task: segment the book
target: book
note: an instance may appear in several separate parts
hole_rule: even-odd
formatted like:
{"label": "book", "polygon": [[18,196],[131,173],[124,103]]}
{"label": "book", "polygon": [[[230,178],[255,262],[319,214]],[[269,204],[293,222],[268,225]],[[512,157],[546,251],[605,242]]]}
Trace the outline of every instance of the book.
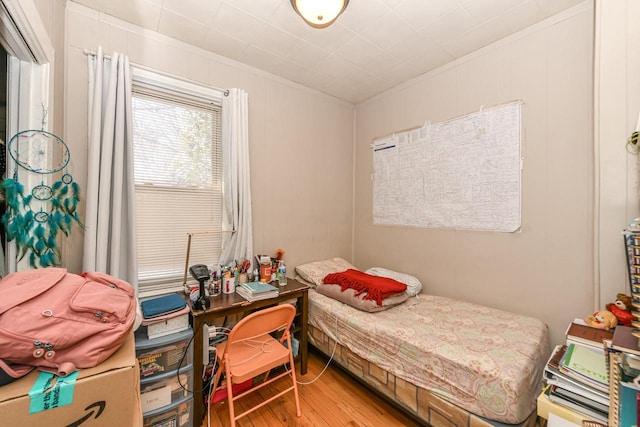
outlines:
{"label": "book", "polygon": [[602,412],[608,412],[609,410],[610,402],[608,401],[605,403],[598,401],[593,400],[579,394],[563,388],[558,386],[552,385],[549,392],[551,396],[552,395],[559,396],[572,401],[578,402],[586,406]]}
{"label": "book", "polygon": [[549,358],[547,362],[547,366],[551,366],[557,369],[559,369],[559,365],[567,349],[567,345],[557,345]]}
{"label": "book", "polygon": [[572,343],[568,345],[565,354],[559,364],[560,370],[568,375],[578,379],[587,384],[604,391],[609,391],[609,385],[605,355],[587,347],[576,345]]}
{"label": "book", "polygon": [[640,355],[639,339],[633,335],[634,328],[626,326],[620,325],[615,328],[614,333],[611,344],[611,348],[620,351]]}
{"label": "book", "polygon": [[637,425],[638,404],[638,399],[640,395],[640,390],[634,383],[630,382],[619,381],[619,397],[618,404],[619,426],[622,427],[629,427]]}
{"label": "book", "polygon": [[237,293],[249,301],[256,301],[266,299],[274,298],[280,295],[278,291],[263,292],[255,294],[252,294],[243,287],[239,285],[236,289],[236,293]]}
{"label": "book", "polygon": [[578,395],[593,402],[608,406],[610,401],[608,395],[596,389],[584,387],[569,380],[557,379],[552,380],[547,380],[547,384],[550,386],[554,386],[571,394]]}
{"label": "book", "polygon": [[249,283],[244,283],[240,285],[244,290],[253,295],[266,292],[279,292],[278,288],[265,282],[247,282]]}
{"label": "book", "polygon": [[605,353],[605,348],[604,341],[612,339],[613,335],[613,330],[608,330],[595,328],[584,324],[577,323],[575,321],[570,323],[565,333],[567,344],[574,343],[591,347],[599,351],[603,354]]}
{"label": "book", "polygon": [[566,407],[572,410],[582,414],[591,420],[598,421],[607,424],[608,422],[608,411],[603,412],[591,407],[564,397],[556,394],[552,394],[549,387],[545,392],[550,401]]}
{"label": "book", "polygon": [[565,353],[567,345],[557,345],[544,368],[544,378],[547,384],[551,386],[554,385],[600,403],[605,404],[609,404],[609,393],[608,389],[605,391],[595,388],[577,379],[567,375],[559,370],[559,363]]}

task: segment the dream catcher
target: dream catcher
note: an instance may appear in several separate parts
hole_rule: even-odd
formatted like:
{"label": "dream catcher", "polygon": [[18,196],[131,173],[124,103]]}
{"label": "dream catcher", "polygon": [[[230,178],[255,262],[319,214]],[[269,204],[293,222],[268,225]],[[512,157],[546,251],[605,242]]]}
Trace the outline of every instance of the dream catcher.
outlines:
{"label": "dream catcher", "polygon": [[[70,158],[69,149],[65,142],[54,134],[41,130],[26,130],[18,133],[11,138],[7,147],[9,155],[15,161],[16,167],[12,178],[6,178],[2,184],[8,209],[2,218],[8,241],[15,240],[18,250],[18,259],[22,259],[29,252],[29,264],[34,268],[60,265],[60,251],[57,244],[57,235],[59,231],[69,236],[74,221],[83,227],[77,209],[79,201],[80,189],[67,169]],[[32,174],[40,175],[39,182],[28,192],[18,178],[18,167]],[[51,176],[58,172],[63,172],[60,179],[49,185],[45,182],[45,175]]]}

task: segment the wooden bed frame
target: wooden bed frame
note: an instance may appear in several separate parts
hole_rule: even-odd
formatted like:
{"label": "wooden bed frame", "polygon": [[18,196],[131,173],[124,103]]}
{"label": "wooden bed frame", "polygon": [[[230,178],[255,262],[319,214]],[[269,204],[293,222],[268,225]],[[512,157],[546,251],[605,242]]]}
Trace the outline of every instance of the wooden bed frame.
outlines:
{"label": "wooden bed frame", "polygon": [[[470,413],[459,407],[450,403],[425,389],[418,387],[397,377],[374,364],[362,358],[338,343],[331,363],[337,364],[356,379],[370,388],[401,409],[422,424],[438,427],[481,427],[516,426],[512,424],[506,424],[486,419]],[[308,333],[309,343],[328,358],[333,353],[336,343],[320,330],[312,325],[308,325]],[[516,425],[522,427],[535,427],[538,423],[536,410],[523,423]]]}

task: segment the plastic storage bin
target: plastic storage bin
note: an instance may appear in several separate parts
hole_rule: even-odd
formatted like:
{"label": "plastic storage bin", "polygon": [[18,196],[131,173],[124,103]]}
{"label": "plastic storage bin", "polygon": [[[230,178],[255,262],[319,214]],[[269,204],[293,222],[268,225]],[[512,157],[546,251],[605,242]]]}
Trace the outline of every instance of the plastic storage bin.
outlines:
{"label": "plastic storage bin", "polygon": [[193,398],[189,397],[181,400],[167,407],[165,407],[143,414],[143,427],[193,427]]}
{"label": "plastic storage bin", "polygon": [[140,385],[142,412],[145,413],[173,404],[189,396],[193,389],[193,364],[182,369],[143,379],[140,381]]}
{"label": "plastic storage bin", "polygon": [[193,336],[193,331],[190,329],[162,337],[150,340],[146,336],[146,331],[138,329],[135,334],[136,342],[136,354],[140,367],[140,380],[159,375],[189,366],[193,363],[193,346],[189,345]]}

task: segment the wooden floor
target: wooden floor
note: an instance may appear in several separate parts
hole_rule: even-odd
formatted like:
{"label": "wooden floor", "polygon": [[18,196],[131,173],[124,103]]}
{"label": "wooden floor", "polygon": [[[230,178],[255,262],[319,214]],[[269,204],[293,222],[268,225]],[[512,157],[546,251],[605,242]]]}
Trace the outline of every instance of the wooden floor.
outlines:
{"label": "wooden floor", "polygon": [[[239,420],[236,425],[240,427],[319,426],[327,427],[340,426],[394,427],[419,426],[416,422],[382,399],[374,394],[338,368],[331,365],[315,382],[305,385],[299,384],[300,401],[302,416],[298,419],[295,414],[295,403],[291,392],[284,395],[275,401]],[[309,382],[318,376],[325,366],[327,360],[312,349],[309,353],[308,370],[306,375],[297,377],[299,383]],[[227,401],[213,404],[211,414],[211,426],[230,426]],[[286,385],[287,379],[282,380],[245,398],[246,403],[253,405],[267,397],[272,390],[285,388],[277,385]],[[236,414],[241,409],[246,407],[241,400],[237,405]],[[207,416],[201,426],[207,427]]]}

